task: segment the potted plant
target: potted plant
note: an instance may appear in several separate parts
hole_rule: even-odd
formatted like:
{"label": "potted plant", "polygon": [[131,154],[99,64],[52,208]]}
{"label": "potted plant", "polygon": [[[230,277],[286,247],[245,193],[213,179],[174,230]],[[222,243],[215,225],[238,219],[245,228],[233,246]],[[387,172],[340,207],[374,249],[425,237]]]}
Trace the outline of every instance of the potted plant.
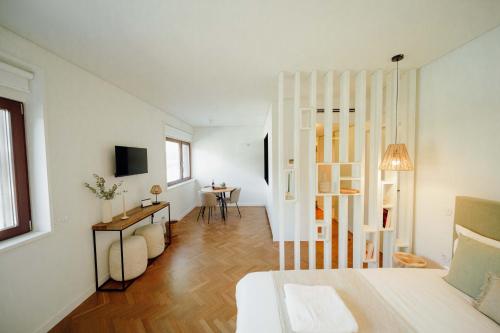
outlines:
{"label": "potted plant", "polygon": [[115,196],[121,194],[116,190],[122,185],[122,181],[117,184],[113,184],[109,189],[106,189],[105,184],[106,182],[104,178],[96,174],[93,174],[95,181],[95,188],[88,183],[84,183],[84,186],[97,196],[98,199],[103,199],[101,207],[102,217],[102,222],[107,223],[112,222],[112,201],[115,197]]}

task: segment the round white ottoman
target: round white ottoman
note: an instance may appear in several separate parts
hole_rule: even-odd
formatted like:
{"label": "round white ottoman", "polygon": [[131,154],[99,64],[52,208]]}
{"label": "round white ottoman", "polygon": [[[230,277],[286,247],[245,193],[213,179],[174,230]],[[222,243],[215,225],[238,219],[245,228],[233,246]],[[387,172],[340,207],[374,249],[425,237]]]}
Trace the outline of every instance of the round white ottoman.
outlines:
{"label": "round white ottoman", "polygon": [[[139,276],[146,270],[147,264],[147,247],[145,239],[140,236],[131,236],[123,239],[124,276],[125,281],[133,279]],[[112,243],[109,250],[109,266],[111,278],[116,281],[122,281],[121,266],[121,261],[120,242],[117,241]]]}
{"label": "round white ottoman", "polygon": [[149,259],[156,257],[161,254],[164,250],[165,246],[165,241],[162,228],[160,224],[149,224],[151,225],[146,225],[137,229],[134,234],[138,236],[142,236],[146,240],[147,248],[147,255]]}

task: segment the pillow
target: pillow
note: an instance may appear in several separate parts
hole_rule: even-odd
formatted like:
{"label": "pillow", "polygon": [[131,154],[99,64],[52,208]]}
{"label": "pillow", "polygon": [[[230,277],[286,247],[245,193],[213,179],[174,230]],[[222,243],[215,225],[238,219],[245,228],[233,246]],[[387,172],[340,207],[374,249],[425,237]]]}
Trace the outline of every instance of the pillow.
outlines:
{"label": "pillow", "polygon": [[[456,224],[455,227],[456,233],[459,235],[463,235],[465,236],[486,244],[497,248],[500,248],[500,241],[490,238],[488,238],[472,231],[460,225]],[[458,243],[458,237],[454,242],[453,254],[454,253],[455,253]]]}
{"label": "pillow", "polygon": [[449,272],[444,278],[448,283],[471,297],[476,298],[479,296],[481,287],[483,284],[486,273],[491,272],[496,273],[500,273],[500,249],[485,244],[460,234],[456,252],[452,260]]}
{"label": "pillow", "polygon": [[486,281],[482,287],[481,292],[477,300],[474,305],[478,310],[493,320],[498,324],[500,324],[500,275],[489,272],[486,276]]}

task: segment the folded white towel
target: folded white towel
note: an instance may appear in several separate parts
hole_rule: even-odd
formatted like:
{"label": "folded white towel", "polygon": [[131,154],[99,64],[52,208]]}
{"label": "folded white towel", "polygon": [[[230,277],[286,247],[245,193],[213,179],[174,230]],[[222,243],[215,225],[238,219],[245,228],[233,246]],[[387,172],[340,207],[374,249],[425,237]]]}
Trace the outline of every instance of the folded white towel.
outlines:
{"label": "folded white towel", "polygon": [[296,332],[305,333],[349,333],[358,331],[358,325],[351,313],[333,288],[329,286],[312,286],[293,284],[284,284],[285,302],[292,330]]}

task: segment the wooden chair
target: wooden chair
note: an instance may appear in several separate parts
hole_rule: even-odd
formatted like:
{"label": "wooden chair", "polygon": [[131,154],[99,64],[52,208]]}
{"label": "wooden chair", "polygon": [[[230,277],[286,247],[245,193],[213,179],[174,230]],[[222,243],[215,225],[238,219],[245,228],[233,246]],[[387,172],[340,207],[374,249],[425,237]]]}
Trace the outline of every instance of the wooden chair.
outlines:
{"label": "wooden chair", "polygon": [[239,208],[238,203],[241,191],[241,188],[235,188],[234,190],[230,192],[230,197],[228,198],[226,198],[226,213],[227,211],[227,204],[235,204],[236,207],[238,211],[240,217],[241,219],[241,214]]}
{"label": "wooden chair", "polygon": [[210,222],[210,218],[212,214],[214,207],[215,209],[218,205],[218,201],[216,195],[212,193],[201,192],[200,190],[201,206],[197,219],[198,222],[200,215],[204,218],[205,209],[208,208],[208,223]]}

